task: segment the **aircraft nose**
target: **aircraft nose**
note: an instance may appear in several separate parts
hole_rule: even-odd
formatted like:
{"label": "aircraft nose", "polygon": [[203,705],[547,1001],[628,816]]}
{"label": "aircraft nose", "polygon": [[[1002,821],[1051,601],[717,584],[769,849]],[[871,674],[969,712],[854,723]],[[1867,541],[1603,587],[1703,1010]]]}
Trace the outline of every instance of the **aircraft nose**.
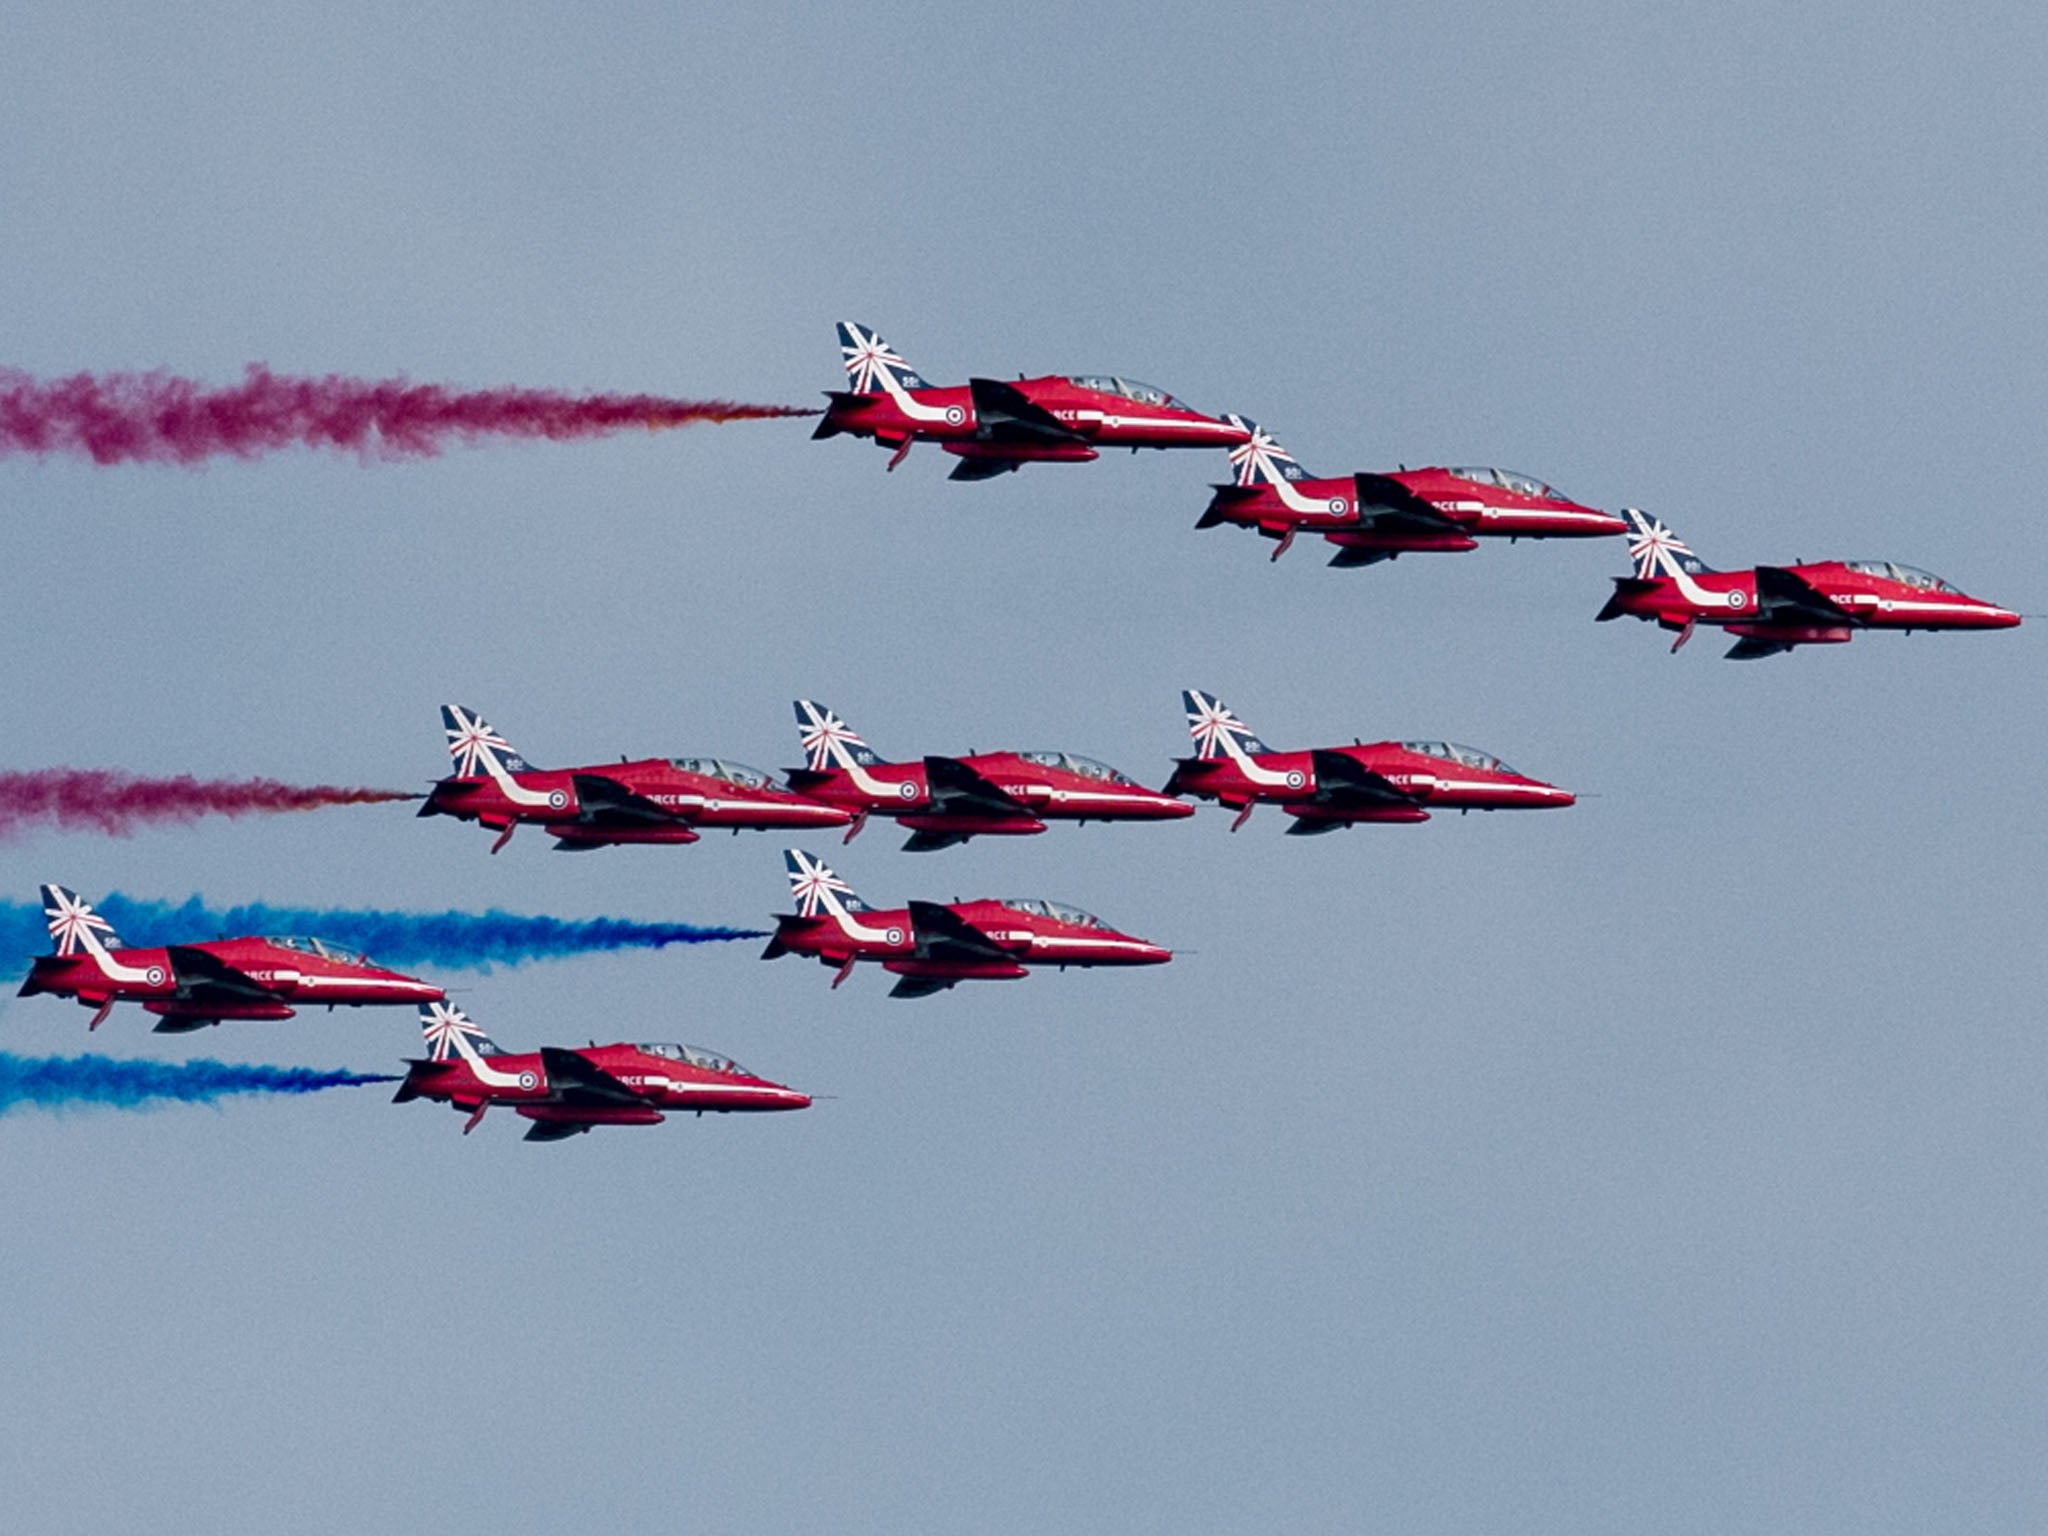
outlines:
{"label": "aircraft nose", "polygon": [[1131,944],[1134,963],[1145,964],[1153,964],[1166,963],[1173,958],[1172,951],[1166,947],[1141,940],[1132,940]]}
{"label": "aircraft nose", "polygon": [[1569,791],[1553,785],[1536,785],[1537,803],[1544,807],[1566,807],[1576,804],[1576,795]]}
{"label": "aircraft nose", "polygon": [[798,1091],[784,1089],[779,1094],[780,1103],[778,1107],[786,1109],[801,1109],[810,1107],[813,1101],[810,1095]]}

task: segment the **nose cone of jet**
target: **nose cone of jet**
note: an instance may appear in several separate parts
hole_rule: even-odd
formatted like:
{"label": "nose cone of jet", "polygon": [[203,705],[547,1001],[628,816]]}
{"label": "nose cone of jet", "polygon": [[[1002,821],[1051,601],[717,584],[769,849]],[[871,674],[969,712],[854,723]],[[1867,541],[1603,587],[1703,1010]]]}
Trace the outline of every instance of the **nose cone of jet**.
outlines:
{"label": "nose cone of jet", "polygon": [[2005,628],[2016,627],[2023,621],[2020,614],[1991,605],[1986,605],[1985,627],[1996,628]]}
{"label": "nose cone of jet", "polygon": [[1126,936],[1125,941],[1127,948],[1125,954],[1126,963],[1144,965],[1161,964],[1169,961],[1174,957],[1170,949],[1150,942]]}
{"label": "nose cone of jet", "polygon": [[1559,787],[1538,782],[1533,782],[1524,787],[1530,805],[1535,808],[1560,808],[1576,804],[1576,794]]}
{"label": "nose cone of jet", "polygon": [[389,978],[392,989],[406,1002],[437,1002],[446,1000],[446,991],[437,985],[392,973]]}
{"label": "nose cone of jet", "polygon": [[778,1088],[774,1091],[772,1108],[779,1110],[792,1110],[808,1108],[813,1102],[811,1096],[796,1090],[785,1088]]}
{"label": "nose cone of jet", "polygon": [[1615,536],[1626,535],[1631,531],[1627,522],[1618,515],[1573,503],[1572,508],[1575,514],[1582,519],[1588,536]]}

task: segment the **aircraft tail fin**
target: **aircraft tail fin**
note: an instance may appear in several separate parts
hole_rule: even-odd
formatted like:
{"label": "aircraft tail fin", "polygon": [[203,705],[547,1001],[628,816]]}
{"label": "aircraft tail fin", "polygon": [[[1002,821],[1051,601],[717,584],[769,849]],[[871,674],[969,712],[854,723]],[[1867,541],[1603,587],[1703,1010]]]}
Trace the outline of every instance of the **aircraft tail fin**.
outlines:
{"label": "aircraft tail fin", "polygon": [[872,329],[853,322],[839,321],[836,326],[844,367],[851,381],[851,392],[858,395],[869,395],[930,388],[929,384]]}
{"label": "aircraft tail fin", "polygon": [[1252,487],[1284,481],[1292,482],[1310,478],[1304,467],[1255,422],[1233,414],[1225,414],[1224,420],[1248,434],[1248,440],[1230,449],[1229,458],[1235,472],[1235,482],[1238,487]]}
{"label": "aircraft tail fin", "polygon": [[500,773],[529,771],[532,766],[500,736],[496,734],[479,714],[462,706],[443,704],[441,712],[456,775],[463,777],[486,775],[496,778]]}
{"label": "aircraft tail fin", "polygon": [[108,949],[124,947],[110,922],[95,912],[93,906],[74,892],[55,884],[43,884],[41,890],[47,928],[58,956],[73,956],[82,950],[98,956]]}
{"label": "aircraft tail fin", "polygon": [[793,702],[801,740],[807,756],[806,767],[809,772],[829,772],[853,767],[868,768],[883,764],[886,760],[879,757],[849,725],[828,707],[810,700],[800,699]]}
{"label": "aircraft tail fin", "polygon": [[1217,697],[1189,688],[1183,694],[1190,735],[1196,745],[1196,758],[1207,761],[1233,755],[1234,751],[1255,755],[1267,753],[1271,750],[1236,716]]}
{"label": "aircraft tail fin", "polygon": [[837,920],[849,914],[872,910],[861,898],[820,859],[802,850],[785,849],[785,862],[793,900],[801,917],[813,918],[823,914]]}
{"label": "aircraft tail fin", "polygon": [[506,1054],[480,1027],[453,1004],[444,1000],[420,1004],[419,1015],[422,1035],[431,1061],[442,1062],[459,1055],[465,1059]]}
{"label": "aircraft tail fin", "polygon": [[1715,569],[1704,562],[1662,522],[1635,508],[1622,508],[1621,515],[1629,525],[1629,553],[1635,564],[1635,578],[1645,580],[1663,577],[1690,576],[1712,573]]}

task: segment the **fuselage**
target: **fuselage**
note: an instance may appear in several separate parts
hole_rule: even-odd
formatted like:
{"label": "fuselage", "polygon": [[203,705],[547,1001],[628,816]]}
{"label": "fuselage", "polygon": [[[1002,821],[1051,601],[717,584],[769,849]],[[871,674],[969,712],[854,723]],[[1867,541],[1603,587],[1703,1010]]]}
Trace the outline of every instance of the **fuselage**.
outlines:
{"label": "fuselage", "polygon": [[[19,995],[51,994],[73,998],[95,1008],[119,1001],[139,1001],[150,1012],[169,1018],[285,1020],[294,1016],[296,1006],[416,1005],[445,998],[441,987],[375,965],[366,958],[316,939],[240,937],[179,946],[91,949],[37,957]],[[242,994],[230,996],[217,974],[178,957],[195,953],[231,969],[250,984]],[[211,989],[194,1001],[194,989]]]}
{"label": "fuselage", "polygon": [[1409,802],[1369,805],[1319,803],[1318,796],[1334,786],[1319,784],[1313,751],[1230,753],[1216,757],[1180,759],[1167,789],[1242,810],[1258,803],[1275,803],[1294,816],[1317,821],[1412,823],[1427,820],[1432,810],[1490,810],[1557,808],[1574,804],[1574,794],[1520,773],[1490,755],[1451,742],[1386,742],[1330,748],[1329,755],[1345,758],[1391,785]]}
{"label": "fuselage", "polygon": [[[418,814],[451,816],[502,831],[520,823],[541,824],[551,834],[571,843],[686,843],[698,840],[697,828],[796,829],[846,825],[851,813],[778,787],[764,773],[722,760],[650,758],[584,767],[456,776],[439,780]],[[674,818],[630,822],[606,802],[608,785],[617,785]]]}
{"label": "fuselage", "polygon": [[1191,814],[1186,803],[1139,785],[1106,764],[1060,752],[995,752],[952,758],[1023,806],[1029,815],[966,815],[937,808],[924,761],[836,766],[822,770],[791,770],[790,778],[807,796],[859,816],[886,816],[916,830],[970,831],[977,835],[1017,835],[1041,832],[1049,820],[1165,820]]}
{"label": "fuselage", "polygon": [[1051,376],[1003,382],[1079,439],[1034,443],[1008,438],[988,443],[988,424],[979,417],[970,385],[909,389],[886,379],[875,394],[832,393],[820,435],[838,432],[869,437],[892,448],[916,440],[933,442],[964,457],[975,457],[985,445],[989,456],[1012,460],[1081,462],[1096,458],[1100,448],[1229,447],[1247,440],[1243,429],[1192,409],[1165,392],[1111,376]]}
{"label": "fuselage", "polygon": [[640,1104],[565,1103],[564,1087],[553,1082],[540,1052],[411,1061],[399,1099],[428,1098],[472,1113],[490,1104],[506,1104],[531,1121],[588,1124],[658,1124],[667,1112],[725,1113],[777,1111],[806,1108],[812,1102],[808,1095],[752,1074],[728,1060],[690,1046],[614,1044],[576,1049],[573,1054],[644,1099]]}
{"label": "fuselage", "polygon": [[[1403,552],[1460,552],[1475,549],[1477,538],[1563,538],[1612,536],[1627,532],[1627,524],[1615,515],[1579,504],[1532,478],[1498,470],[1433,467],[1396,472],[1218,487],[1202,523],[1231,522],[1279,539],[1296,532],[1316,532],[1338,547]],[[1404,509],[1426,510],[1450,526],[1438,528],[1403,526],[1398,514]]]}
{"label": "fuselage", "polygon": [[982,899],[944,904],[947,911],[976,930],[1004,955],[965,960],[920,958],[913,916],[909,909],[838,911],[822,910],[810,918],[795,914],[780,915],[772,950],[813,957],[832,967],[856,961],[875,961],[894,974],[915,977],[967,979],[1016,979],[1028,965],[1083,966],[1158,964],[1172,959],[1170,950],[1112,929],[1088,913],[1037,899]]}
{"label": "fuselage", "polygon": [[1790,618],[1774,617],[1769,594],[1759,595],[1759,569],[1619,578],[1604,617],[1633,616],[1676,630],[1700,623],[1725,627],[1740,635],[1792,645],[1848,641],[1854,629],[1993,629],[2017,626],[2019,614],[1966,594],[1936,576],[1887,561],[1828,561],[1762,569],[1786,573],[1841,612],[1840,616],[1806,613]]}

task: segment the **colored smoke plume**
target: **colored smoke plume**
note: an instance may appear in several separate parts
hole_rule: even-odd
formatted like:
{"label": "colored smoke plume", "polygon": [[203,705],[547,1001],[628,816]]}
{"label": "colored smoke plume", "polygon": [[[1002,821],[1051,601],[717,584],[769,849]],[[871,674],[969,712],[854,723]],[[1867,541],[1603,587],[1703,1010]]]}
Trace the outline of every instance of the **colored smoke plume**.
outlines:
{"label": "colored smoke plume", "polygon": [[15,836],[36,825],[51,825],[64,830],[86,829],[125,836],[142,824],[191,821],[209,813],[228,816],[313,810],[330,806],[415,800],[421,796],[401,790],[295,785],[268,779],[201,780],[188,776],[151,778],[116,770],[51,769],[25,772],[0,772],[0,841]]}
{"label": "colored smoke plume", "polygon": [[91,1106],[130,1109],[154,1108],[165,1102],[211,1103],[231,1094],[305,1095],[329,1089],[397,1081],[392,1075],[226,1063],[210,1060],[169,1063],[145,1060],[123,1060],[94,1055],[66,1058],[28,1058],[0,1052],[0,1115],[23,1106],[62,1108]]}
{"label": "colored smoke plume", "polygon": [[372,460],[435,456],[451,441],[471,443],[490,438],[567,440],[637,428],[656,430],[696,424],[817,415],[811,408],[609,393],[586,395],[510,387],[472,391],[406,381],[277,376],[260,364],[249,364],[239,386],[210,386],[160,373],[79,374],[47,381],[16,370],[0,368],[0,457],[15,454],[87,456],[100,465],[141,462],[193,464],[220,455],[248,458],[293,446],[353,450]]}
{"label": "colored smoke plume", "polygon": [[[208,906],[195,896],[180,904],[109,894],[94,905],[128,945],[205,941],[222,935],[307,934],[363,951],[381,963],[475,969],[586,953],[765,938],[759,930],[608,918],[576,919],[519,915],[500,911],[420,913],[366,909],[316,909],[250,904],[222,909]],[[39,903],[0,902],[0,967],[20,968],[28,958],[50,950],[45,918]]]}

